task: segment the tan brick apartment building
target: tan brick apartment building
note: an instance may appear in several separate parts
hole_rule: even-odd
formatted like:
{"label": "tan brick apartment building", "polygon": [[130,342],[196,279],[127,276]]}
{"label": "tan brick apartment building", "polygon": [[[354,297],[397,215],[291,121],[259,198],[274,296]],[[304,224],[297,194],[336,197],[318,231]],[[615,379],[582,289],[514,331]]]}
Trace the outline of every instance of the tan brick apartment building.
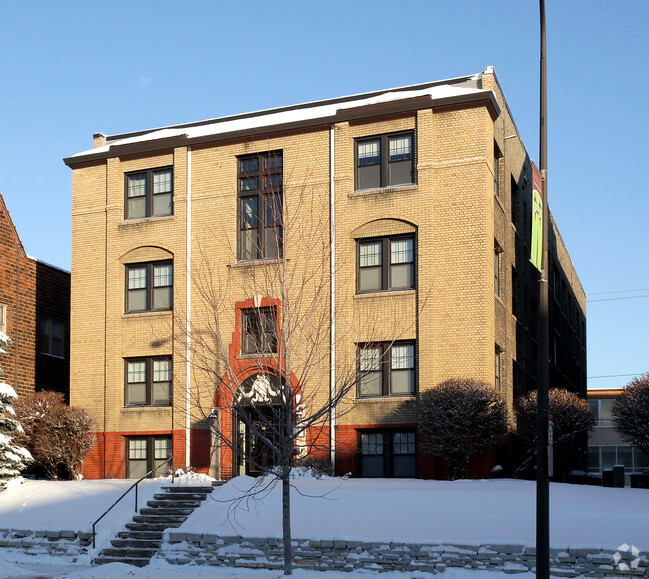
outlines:
{"label": "tan brick apartment building", "polygon": [[53,390],[68,395],[69,387],[69,329],[70,307],[70,273],[39,261],[27,255],[3,199],[0,193],[0,331],[7,333],[12,340],[2,360],[3,375],[2,381],[10,384],[19,395],[25,395],[38,390]]}
{"label": "tan brick apartment building", "polygon": [[[95,148],[64,159],[73,170],[72,235],[72,404],[86,407],[97,419],[99,439],[83,470],[86,478],[134,476],[173,454],[176,465],[188,464],[224,478],[251,471],[224,446],[218,448],[205,425],[214,419],[236,444],[250,444],[251,437],[232,417],[226,403],[205,380],[196,353],[216,325],[227,361],[214,361],[211,370],[218,380],[250,391],[260,387],[260,365],[268,375],[278,371],[275,340],[269,331],[290,319],[309,320],[307,335],[315,355],[306,364],[301,350],[291,380],[303,388],[305,404],[316,405],[328,397],[335,382],[353,374],[358,380],[336,412],[328,414],[321,427],[306,433],[305,442],[334,457],[337,471],[362,476],[441,476],[439,464],[418,449],[416,428],[417,394],[452,376],[469,376],[493,383],[511,403],[514,396],[535,387],[538,277],[529,263],[532,187],[541,181],[523,146],[492,68],[476,75],[120,135],[95,134]],[[553,225],[551,240],[551,381],[585,394],[585,296],[557,229]],[[308,379],[296,370],[309,367]],[[286,293],[277,288],[278,275]]]}

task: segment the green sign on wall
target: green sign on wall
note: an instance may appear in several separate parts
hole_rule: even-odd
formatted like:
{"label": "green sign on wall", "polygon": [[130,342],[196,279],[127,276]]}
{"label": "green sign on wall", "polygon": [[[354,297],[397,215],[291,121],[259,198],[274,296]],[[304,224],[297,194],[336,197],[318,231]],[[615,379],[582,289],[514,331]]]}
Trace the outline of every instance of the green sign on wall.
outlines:
{"label": "green sign on wall", "polygon": [[542,273],[542,253],[543,231],[543,202],[541,194],[537,190],[533,190],[532,219],[531,260],[532,264]]}

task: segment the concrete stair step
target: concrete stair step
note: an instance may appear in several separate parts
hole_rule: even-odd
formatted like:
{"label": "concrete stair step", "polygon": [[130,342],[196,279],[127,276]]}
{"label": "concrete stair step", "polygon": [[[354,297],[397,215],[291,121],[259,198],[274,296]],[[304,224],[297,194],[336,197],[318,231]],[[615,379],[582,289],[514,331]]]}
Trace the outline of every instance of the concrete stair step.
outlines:
{"label": "concrete stair step", "polygon": [[175,499],[173,500],[151,500],[147,502],[147,507],[156,509],[161,508],[185,508],[192,509],[198,508],[201,504],[200,500],[189,501],[191,500],[181,500]]}
{"label": "concrete stair step", "polygon": [[135,515],[132,520],[134,523],[149,524],[158,524],[177,523],[179,524],[183,522],[187,519],[187,515],[179,515],[175,516],[171,515],[163,515],[157,516],[147,515],[141,516]]}
{"label": "concrete stair step", "polygon": [[127,529],[134,531],[163,531],[169,528],[177,528],[181,526],[181,522],[176,522],[172,523],[129,523],[125,525]]}
{"label": "concrete stair step", "polygon": [[150,559],[159,549],[146,549],[124,548],[107,548],[102,550],[101,555],[103,557],[117,557],[133,559],[143,559],[148,557]]}
{"label": "concrete stair step", "polygon": [[162,541],[163,531],[144,531],[132,530],[130,531],[122,531],[118,532],[117,537],[120,539],[145,540],[149,540]]}
{"label": "concrete stair step", "polygon": [[132,566],[143,567],[147,566],[150,562],[150,558],[143,558],[135,559],[131,558],[111,557],[107,557],[99,556],[94,559],[93,562],[95,565],[99,565],[116,562],[121,563],[132,565]]}
{"label": "concrete stair step", "polygon": [[153,549],[157,551],[160,547],[162,543],[162,540],[149,540],[143,539],[124,538],[120,539],[112,539],[111,544],[114,548],[119,549],[129,548],[136,549]]}
{"label": "concrete stair step", "polygon": [[161,508],[153,508],[145,507],[140,509],[140,515],[152,515],[157,516],[172,515],[180,516],[184,515],[186,516],[192,513],[194,509],[188,508],[173,508],[169,507]]}
{"label": "concrete stair step", "polygon": [[212,492],[213,488],[212,486],[163,486],[162,489],[172,494],[183,494],[187,493],[204,494],[208,494]]}

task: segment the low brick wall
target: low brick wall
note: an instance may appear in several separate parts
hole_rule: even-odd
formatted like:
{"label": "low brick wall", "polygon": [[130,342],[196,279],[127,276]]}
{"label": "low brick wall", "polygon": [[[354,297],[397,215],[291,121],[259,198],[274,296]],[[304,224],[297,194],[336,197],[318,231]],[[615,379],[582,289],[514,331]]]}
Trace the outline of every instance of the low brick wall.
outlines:
{"label": "low brick wall", "polygon": [[92,533],[66,530],[39,530],[35,531],[25,530],[0,529],[0,556],[4,549],[14,549],[26,554],[35,556],[42,555],[50,555],[59,558],[64,562],[73,563],[77,562],[79,556],[85,554],[92,545]]}
{"label": "low brick wall", "polygon": [[[297,540],[293,542],[294,567],[321,571],[332,570],[352,572],[359,569],[382,571],[402,570],[438,573],[449,567],[499,571],[511,574],[535,571],[535,549],[522,543],[470,545],[460,544],[414,544],[395,542],[373,542],[342,540]],[[220,537],[213,534],[189,533],[166,531],[161,551],[155,556],[173,564],[183,564],[253,568],[280,569],[283,561],[282,540],[269,538]],[[560,577],[576,577],[582,575],[593,577],[618,576],[649,576],[647,555],[641,555],[636,566],[630,553],[619,553],[623,557],[617,562],[626,562],[630,570],[622,572],[615,564],[614,551],[608,550],[565,547],[551,549],[551,574]]]}

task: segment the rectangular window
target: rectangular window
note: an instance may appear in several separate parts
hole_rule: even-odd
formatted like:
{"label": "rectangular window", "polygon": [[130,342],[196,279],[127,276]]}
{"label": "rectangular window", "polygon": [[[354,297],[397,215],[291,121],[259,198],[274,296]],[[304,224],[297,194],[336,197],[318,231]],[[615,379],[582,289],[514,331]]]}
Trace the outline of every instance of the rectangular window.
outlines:
{"label": "rectangular window", "polygon": [[173,267],[171,262],[155,262],[151,263],[126,265],[126,313],[172,309],[173,281]]}
{"label": "rectangular window", "polygon": [[497,390],[501,390],[502,382],[502,365],[503,351],[500,346],[496,345],[495,348],[495,374],[494,385]]}
{"label": "rectangular window", "polygon": [[243,310],[241,314],[242,335],[241,350],[242,354],[267,354],[276,353],[278,348],[277,334],[278,334],[276,308],[255,308],[248,310]]}
{"label": "rectangular window", "polygon": [[364,240],[357,242],[357,293],[412,289],[415,287],[415,256],[414,237],[410,236]]}
{"label": "rectangular window", "polygon": [[172,366],[170,358],[149,358],[129,359],[125,360],[125,406],[169,406],[171,402]]}
{"label": "rectangular window", "polygon": [[63,323],[48,319],[42,319],[40,322],[40,352],[42,353],[60,357],[64,357],[64,345],[63,336],[64,332]]}
{"label": "rectangular window", "polygon": [[162,466],[172,455],[172,438],[169,436],[147,436],[145,437],[128,437],[126,440],[126,478],[139,479],[149,474],[152,478],[166,473],[167,468]]}
{"label": "rectangular window", "polygon": [[415,435],[413,431],[370,430],[359,432],[360,460],[360,473],[362,477],[416,477],[416,469]]}
{"label": "rectangular window", "polygon": [[238,252],[238,259],[243,261],[280,258],[283,253],[283,160],[282,151],[274,151],[238,158],[239,233]]}
{"label": "rectangular window", "polygon": [[412,395],[415,391],[415,344],[411,342],[395,342],[393,343],[382,343],[362,344],[358,346],[358,368],[359,376],[357,392],[359,397],[363,397]]}
{"label": "rectangular window", "polygon": [[7,306],[4,304],[0,304],[0,332],[2,332],[6,333],[7,329]]}
{"label": "rectangular window", "polygon": [[134,219],[173,215],[173,173],[172,168],[164,168],[125,174],[126,186],[125,219]]}
{"label": "rectangular window", "polygon": [[413,150],[414,132],[405,133],[383,135],[360,139],[356,140],[356,190],[370,189],[414,183],[414,154]]}
{"label": "rectangular window", "polygon": [[501,258],[502,250],[499,245],[495,242],[494,249],[494,292],[496,296],[501,297]]}
{"label": "rectangular window", "polygon": [[602,426],[613,427],[613,421],[612,408],[614,400],[612,399],[592,399],[588,401],[591,407],[593,413],[593,417],[595,421],[595,426]]}
{"label": "rectangular window", "polygon": [[494,185],[494,195],[500,197],[502,192],[501,174],[502,160],[502,154],[497,144],[494,141],[493,181]]}

